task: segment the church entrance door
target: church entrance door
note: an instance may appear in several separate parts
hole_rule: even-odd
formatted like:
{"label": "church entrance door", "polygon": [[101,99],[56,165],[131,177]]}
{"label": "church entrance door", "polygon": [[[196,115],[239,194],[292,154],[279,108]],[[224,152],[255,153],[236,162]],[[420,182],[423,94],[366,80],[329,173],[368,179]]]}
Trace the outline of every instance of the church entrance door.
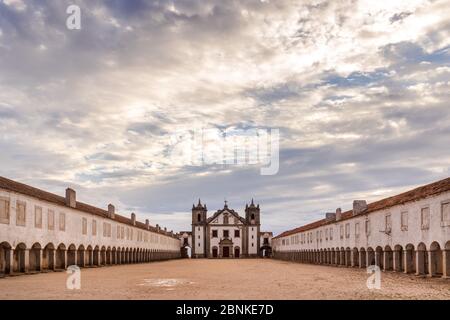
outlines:
{"label": "church entrance door", "polygon": [[225,258],[229,258],[230,254],[230,248],[228,246],[224,246],[226,247],[223,247],[223,257]]}

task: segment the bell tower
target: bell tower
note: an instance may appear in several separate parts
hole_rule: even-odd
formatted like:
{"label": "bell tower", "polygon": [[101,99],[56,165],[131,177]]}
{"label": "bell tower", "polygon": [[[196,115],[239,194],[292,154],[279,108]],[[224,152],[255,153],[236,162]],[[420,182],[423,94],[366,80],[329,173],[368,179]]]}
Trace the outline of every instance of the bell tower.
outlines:
{"label": "bell tower", "polygon": [[248,256],[253,257],[257,257],[260,253],[260,209],[259,204],[257,205],[254,204],[253,198],[250,205],[246,204],[245,213],[247,233],[248,237],[247,242],[247,248]]}
{"label": "bell tower", "polygon": [[193,203],[192,210],[192,257],[196,258],[200,258],[205,257],[206,239],[206,231],[207,209],[206,204],[202,205],[200,198],[196,207]]}

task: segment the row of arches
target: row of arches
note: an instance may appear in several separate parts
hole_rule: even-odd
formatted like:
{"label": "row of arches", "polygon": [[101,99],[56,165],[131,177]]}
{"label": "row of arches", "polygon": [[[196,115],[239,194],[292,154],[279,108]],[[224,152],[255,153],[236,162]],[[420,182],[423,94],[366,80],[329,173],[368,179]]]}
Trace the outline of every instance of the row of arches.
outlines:
{"label": "row of arches", "polygon": [[175,252],[137,248],[81,245],[77,247],[73,244],[67,246],[62,243],[56,246],[51,242],[43,246],[39,243],[35,243],[28,249],[24,243],[20,243],[13,248],[7,241],[0,244],[0,275],[5,275],[21,273],[29,273],[56,270],[64,270],[71,265],[76,265],[80,267],[89,267],[147,262],[158,261],[180,258],[180,252]]}
{"label": "row of arches", "polygon": [[432,242],[428,249],[424,243],[420,243],[416,246],[409,244],[405,246],[397,245],[392,248],[390,246],[371,248],[348,248],[341,247],[316,250],[282,251],[284,252],[276,251],[273,258],[290,261],[338,266],[357,267],[362,268],[373,265],[379,266],[381,270],[409,273],[415,274],[419,276],[442,277],[446,278],[450,276],[450,241],[448,241],[442,249],[438,242]]}

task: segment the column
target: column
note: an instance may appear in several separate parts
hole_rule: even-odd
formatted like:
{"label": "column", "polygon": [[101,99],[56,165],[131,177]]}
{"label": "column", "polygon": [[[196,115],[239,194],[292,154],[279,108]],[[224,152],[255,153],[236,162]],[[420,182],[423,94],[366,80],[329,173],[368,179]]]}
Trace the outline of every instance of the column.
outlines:
{"label": "column", "polygon": [[404,250],[403,253],[403,261],[404,269],[404,273],[410,273],[411,271],[410,265],[408,260],[408,256],[409,250]]}
{"label": "column", "polygon": [[5,254],[9,254],[9,273],[12,274],[14,269],[13,270],[14,262],[14,251],[12,248],[8,251],[10,252]]}
{"label": "column", "polygon": [[383,268],[386,272],[387,269],[388,271],[389,263],[388,264],[390,253],[386,251],[385,250],[383,257]]}
{"label": "column", "polygon": [[30,249],[25,249],[24,252],[25,253],[24,256],[24,265],[25,269],[24,272],[27,273],[29,272],[29,261]]}
{"label": "column", "polygon": [[398,259],[402,258],[400,256],[400,251],[398,250],[394,250],[393,253],[393,270],[397,272],[400,271],[400,263],[399,265],[400,260]]}
{"label": "column", "polygon": [[361,250],[358,253],[358,258],[359,268],[363,268],[364,263],[363,258],[363,254]]}
{"label": "column", "polygon": [[42,266],[43,256],[43,250],[41,249],[39,249],[39,253],[38,270],[40,272],[42,272],[43,268]]}
{"label": "column", "polygon": [[419,276],[424,274],[424,251],[418,250],[416,250],[416,275],[418,275]]}
{"label": "column", "polygon": [[436,273],[437,270],[435,270],[433,260],[433,251],[429,250],[428,252],[425,252],[425,254],[428,254],[428,277],[433,277]]}

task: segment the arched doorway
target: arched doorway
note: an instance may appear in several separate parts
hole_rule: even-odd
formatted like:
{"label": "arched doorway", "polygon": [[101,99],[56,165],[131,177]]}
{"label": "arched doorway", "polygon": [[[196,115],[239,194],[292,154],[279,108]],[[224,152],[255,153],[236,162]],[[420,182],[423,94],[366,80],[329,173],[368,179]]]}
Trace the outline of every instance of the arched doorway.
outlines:
{"label": "arched doorway", "polygon": [[104,246],[102,246],[100,252],[100,265],[105,265],[106,263],[106,247]]}
{"label": "arched doorway", "polygon": [[76,264],[76,248],[74,244],[71,244],[68,249],[67,252],[67,266],[77,265]]}
{"label": "arched doorway", "polygon": [[95,266],[99,266],[100,264],[100,251],[99,246],[95,246],[93,252],[93,263]]}
{"label": "arched doorway", "polygon": [[57,249],[56,252],[55,257],[56,261],[55,263],[56,269],[66,269],[66,248],[64,244],[60,244]]}
{"label": "arched doorway", "polygon": [[108,247],[106,250],[106,256],[105,263],[106,265],[110,265],[111,263],[111,247]]}
{"label": "arched doorway", "polygon": [[384,250],[384,270],[390,271],[393,270],[393,252],[390,246],[386,246]]}
{"label": "arched doorway", "polygon": [[76,261],[78,266],[80,267],[84,267],[85,265],[85,249],[83,245],[80,245],[77,250],[77,259]]}
{"label": "arched doorway", "polygon": [[375,260],[375,253],[374,251],[370,246],[367,250],[367,267],[375,265],[376,261]]}
{"label": "arched doorway", "polygon": [[443,268],[444,274],[443,276],[448,278],[449,276],[450,278],[450,241],[447,241],[445,245],[445,250],[443,260],[444,258],[444,264]]}
{"label": "arched doorway", "polygon": [[353,248],[352,255],[352,266],[357,267],[359,267],[359,253],[358,248],[354,247],[356,248]]}
{"label": "arched doorway", "polygon": [[86,263],[85,265],[89,266],[93,266],[94,262],[93,261],[93,250],[91,245],[88,245],[85,255],[86,255]]}
{"label": "arched doorway", "polygon": [[41,246],[39,243],[35,243],[32,247],[29,252],[29,271],[32,272],[40,272],[41,270]]}
{"label": "arched doorway", "polygon": [[377,246],[375,252],[375,264],[381,269],[383,269],[384,265],[384,259],[383,248],[379,246]]}
{"label": "arched doorway", "polygon": [[117,264],[117,250],[114,246],[111,250],[111,264],[115,264],[113,265]]}
{"label": "arched doorway", "polygon": [[13,272],[18,273],[25,273],[26,271],[25,259],[26,249],[26,245],[23,243],[19,243],[14,250],[13,259]]}
{"label": "arched doorway", "polygon": [[366,252],[365,248],[360,248],[359,255],[359,266],[360,268],[364,268],[367,267],[367,261]]}
{"label": "arched doorway", "polygon": [[12,272],[11,267],[11,246],[8,242],[4,242],[0,244],[0,275],[3,276],[11,273]]}
{"label": "arched doorway", "polygon": [[404,263],[405,273],[415,273],[416,271],[416,260],[415,249],[414,245],[410,244],[407,244],[405,248],[404,257]]}
{"label": "arched doorway", "polygon": [[416,275],[420,276],[428,274],[428,267],[429,269],[428,262],[428,256],[426,248],[426,246],[424,243],[420,243],[417,248],[416,255]]}
{"label": "arched doorway", "polygon": [[50,270],[54,270],[55,268],[55,249],[54,244],[50,243],[48,244],[47,244],[43,250],[42,255],[42,270],[45,271]]}
{"label": "arched doorway", "polygon": [[237,245],[235,248],[234,246],[234,258],[240,258],[240,249]]}
{"label": "arched doorway", "polygon": [[400,272],[404,272],[404,254],[403,249],[401,245],[396,245],[394,248],[394,271]]}
{"label": "arched doorway", "polygon": [[440,246],[438,242],[434,242],[430,245],[429,274],[431,276],[442,276],[443,274],[443,253]]}

